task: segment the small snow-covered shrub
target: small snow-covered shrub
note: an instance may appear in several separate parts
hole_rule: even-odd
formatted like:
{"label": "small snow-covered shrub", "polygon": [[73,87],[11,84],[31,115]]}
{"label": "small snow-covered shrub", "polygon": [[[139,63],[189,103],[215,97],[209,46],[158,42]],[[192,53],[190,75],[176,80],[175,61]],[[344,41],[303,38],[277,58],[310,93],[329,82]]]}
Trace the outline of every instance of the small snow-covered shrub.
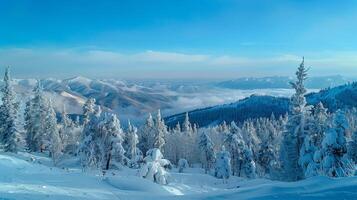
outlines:
{"label": "small snow-covered shrub", "polygon": [[181,159],[178,161],[178,165],[179,173],[183,173],[184,169],[187,169],[189,166],[188,161],[185,159]]}
{"label": "small snow-covered shrub", "polygon": [[144,165],[141,167],[140,172],[140,176],[147,179],[159,184],[166,184],[168,183],[168,179],[169,173],[165,171],[165,166],[171,166],[171,164],[169,160],[163,159],[163,156],[160,150],[156,148],[152,149],[151,149],[145,154],[147,155],[144,159]]}

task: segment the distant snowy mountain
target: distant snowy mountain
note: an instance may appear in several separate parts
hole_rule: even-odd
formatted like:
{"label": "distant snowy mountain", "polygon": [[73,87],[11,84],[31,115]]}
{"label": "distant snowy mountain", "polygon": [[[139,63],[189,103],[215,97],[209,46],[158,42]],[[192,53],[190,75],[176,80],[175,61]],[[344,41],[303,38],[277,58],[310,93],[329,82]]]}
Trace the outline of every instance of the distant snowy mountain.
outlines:
{"label": "distant snowy mountain", "polygon": [[[170,109],[174,100],[170,95],[164,95],[161,90],[146,87],[117,80],[98,80],[81,77],[76,77],[64,80],[52,79],[45,79],[41,80],[45,94],[52,99],[57,111],[60,112],[65,108],[68,113],[75,114],[82,114],[82,106],[88,98],[95,98],[97,104],[102,106],[104,110],[119,113],[122,118],[130,118],[139,117],[146,113],[155,111],[160,108],[163,109]],[[25,97],[28,98],[28,93],[30,93],[36,84],[36,79],[18,79],[14,81],[15,83],[15,88],[21,98]]]}
{"label": "distant snowy mountain", "polygon": [[[190,121],[197,124],[201,127],[218,124],[224,121],[229,122],[233,121],[240,122],[250,118],[270,117],[273,112],[275,116],[283,115],[289,111],[289,99],[285,97],[275,97],[263,95],[253,95],[249,97],[230,104],[220,105],[201,109],[197,109],[189,112]],[[357,107],[357,82],[353,83],[331,88],[325,89],[318,92],[308,94],[306,96],[308,104],[314,105],[321,101],[332,113],[338,109]],[[175,126],[178,122],[182,123],[186,114],[184,113],[173,115],[165,118],[167,124],[171,127]]]}
{"label": "distant snowy mountain", "polygon": [[[252,78],[241,78],[233,80],[226,81],[220,82],[216,84],[217,87],[235,89],[255,89],[278,88],[291,88],[289,83],[294,79],[291,77],[287,77],[273,76],[275,77]],[[306,87],[312,89],[318,89],[330,87],[334,87],[340,85],[348,83],[350,80],[346,78],[339,75],[334,76],[312,77],[306,80]]]}
{"label": "distant snowy mountain", "polygon": [[[121,120],[131,119],[140,122],[147,116],[149,112],[154,113],[160,108],[164,116],[202,107],[213,106],[219,104],[230,103],[249,96],[255,94],[278,96],[290,96],[292,89],[273,89],[251,90],[239,90],[214,87],[215,80],[186,80],[182,81],[174,80],[144,80],[134,81],[132,80],[126,81],[110,79],[92,79],[79,76],[77,77],[62,80],[49,78],[41,80],[46,95],[52,99],[57,112],[62,112],[64,108],[70,114],[77,115],[82,113],[82,106],[88,98],[95,98],[97,102],[104,110],[118,114]],[[16,90],[22,100],[26,101],[37,82],[35,79],[14,79]]]}

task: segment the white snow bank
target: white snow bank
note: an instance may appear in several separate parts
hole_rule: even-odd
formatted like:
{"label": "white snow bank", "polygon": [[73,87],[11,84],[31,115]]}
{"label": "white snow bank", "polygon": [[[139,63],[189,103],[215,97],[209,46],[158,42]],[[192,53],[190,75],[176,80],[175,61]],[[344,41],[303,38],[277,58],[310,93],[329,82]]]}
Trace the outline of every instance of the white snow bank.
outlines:
{"label": "white snow bank", "polygon": [[[0,199],[31,200],[47,199],[52,200],[90,200],[111,200],[122,199],[129,200],[174,199],[193,200],[209,199],[213,200],[226,199],[262,199],[266,200],[275,199],[321,199],[325,200],[334,199],[357,199],[357,177],[333,179],[325,177],[317,177],[294,183],[286,183],[261,179],[251,180],[246,180],[235,177],[230,178],[226,185],[222,181],[211,176],[203,174],[203,170],[197,169],[189,169],[184,173],[177,173],[175,168],[171,173],[171,182],[167,185],[163,186],[144,179],[137,176],[138,171],[126,168],[121,171],[109,171],[106,176],[102,177],[99,172],[83,172],[77,168],[65,169],[53,168],[51,160],[46,157],[39,154],[35,155],[23,153],[17,155],[0,153]],[[75,161],[69,161],[70,165],[65,165],[70,168]]]}

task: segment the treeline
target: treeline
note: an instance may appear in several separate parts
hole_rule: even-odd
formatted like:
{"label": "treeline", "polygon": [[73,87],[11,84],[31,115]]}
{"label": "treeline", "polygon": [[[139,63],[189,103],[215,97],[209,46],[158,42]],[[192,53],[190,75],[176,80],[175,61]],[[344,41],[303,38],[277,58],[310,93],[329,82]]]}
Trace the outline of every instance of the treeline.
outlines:
{"label": "treeline", "polygon": [[355,164],[357,160],[357,113],[356,109],[339,110],[333,113],[328,112],[321,102],[313,106],[306,106],[304,81],[307,77],[307,71],[303,61],[296,72],[296,81],[291,84],[295,90],[295,94],[291,98],[290,114],[275,117],[273,113],[270,118],[249,119],[239,124],[232,122],[206,128],[200,128],[190,122],[188,113],[182,124],[178,124],[173,128],[167,128],[159,110],[154,117],[150,114],[143,125],[137,128],[128,121],[127,129],[123,129],[117,115],[112,113],[102,112],[101,107],[95,103],[95,99],[88,99],[83,108],[83,121],[71,120],[64,109],[58,122],[51,100],[44,96],[40,81],[35,87],[23,113],[19,111],[19,103],[11,83],[9,68],[6,69],[2,91],[2,104],[0,108],[2,149],[7,152],[14,152],[23,151],[48,153],[56,166],[68,157],[77,157],[83,169],[99,169],[104,171],[112,169],[119,169],[125,166],[132,168],[139,169],[142,177],[164,184],[168,182],[168,170],[175,166],[182,172],[187,168],[200,166],[208,173],[220,178],[226,179],[233,175],[248,178],[255,178],[260,177],[288,181],[296,181],[310,176],[324,175],[333,177],[352,176],[355,172]]}

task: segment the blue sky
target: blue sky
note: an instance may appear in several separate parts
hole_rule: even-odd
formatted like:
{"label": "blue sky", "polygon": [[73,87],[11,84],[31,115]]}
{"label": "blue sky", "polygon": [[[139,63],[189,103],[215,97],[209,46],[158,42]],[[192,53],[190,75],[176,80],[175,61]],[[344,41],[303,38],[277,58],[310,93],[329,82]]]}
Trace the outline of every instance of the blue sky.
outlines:
{"label": "blue sky", "polygon": [[46,0],[26,1],[0,0],[0,66],[11,65],[17,76],[39,76],[66,77],[78,75],[117,78],[230,78],[248,76],[291,75],[295,69],[302,55],[306,56],[306,63],[311,66],[311,75],[339,74],[357,76],[357,1],[287,0],[170,0],[141,0],[92,1],[82,0],[73,1],[67,0],[62,1]]}

